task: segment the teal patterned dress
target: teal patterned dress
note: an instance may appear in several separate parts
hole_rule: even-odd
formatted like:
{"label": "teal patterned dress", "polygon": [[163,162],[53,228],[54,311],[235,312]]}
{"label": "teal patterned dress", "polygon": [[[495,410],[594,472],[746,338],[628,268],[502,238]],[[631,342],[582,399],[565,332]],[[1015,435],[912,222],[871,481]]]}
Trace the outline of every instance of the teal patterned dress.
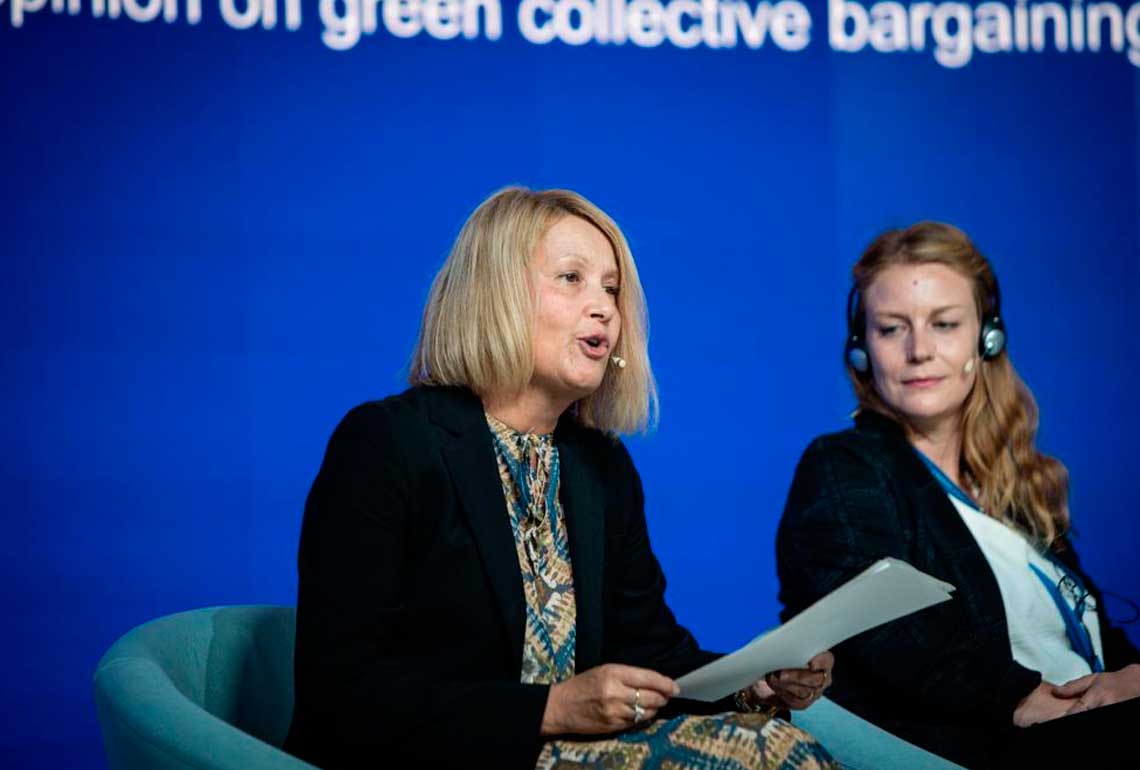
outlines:
{"label": "teal patterned dress", "polygon": [[[575,675],[575,633],[576,611],[571,560],[559,495],[559,460],[552,434],[539,435],[518,432],[488,414],[494,445],[526,599],[526,618],[521,679],[525,683],[557,683]],[[594,740],[553,740],[543,745],[535,770],[594,768],[612,770],[638,770],[654,768],[699,768],[703,770],[769,769],[806,770],[837,767],[826,752],[811,736],[787,722],[761,713],[726,713],[712,716],[682,716],[651,721],[619,734]]]}

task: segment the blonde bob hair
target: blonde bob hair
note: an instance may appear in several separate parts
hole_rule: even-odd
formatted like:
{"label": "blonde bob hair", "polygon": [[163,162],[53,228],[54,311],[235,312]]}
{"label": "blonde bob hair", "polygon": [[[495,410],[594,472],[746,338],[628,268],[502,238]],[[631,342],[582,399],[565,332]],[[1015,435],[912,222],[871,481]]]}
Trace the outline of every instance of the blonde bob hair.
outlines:
{"label": "blonde bob hair", "polygon": [[521,392],[532,379],[534,364],[532,329],[535,310],[529,269],[536,247],[548,227],[566,216],[576,216],[595,226],[609,241],[618,263],[620,286],[617,303],[621,318],[621,333],[612,354],[626,359],[625,369],[609,366],[598,389],[571,407],[579,423],[615,434],[648,430],[657,421],[657,393],[647,351],[648,320],[645,299],[631,251],[620,229],[606,213],[577,193],[560,189],[537,191],[511,186],[490,196],[469,216],[431,287],[408,376],[411,384],[466,386],[484,399],[493,394]]}
{"label": "blonde bob hair", "polygon": [[[1030,390],[1017,374],[1006,352],[991,360],[979,359],[978,375],[961,411],[962,446],[959,469],[973,479],[980,491],[979,501],[988,515],[1016,527],[1045,549],[1058,546],[1070,526],[1067,470],[1061,462],[1038,451],[1035,442],[1038,425],[1038,408]],[[886,231],[874,239],[853,268],[853,280],[859,296],[854,322],[861,327],[866,325],[862,296],[886,269],[896,265],[943,264],[971,281],[978,320],[996,307],[997,281],[991,265],[962,230],[947,224],[925,221],[906,228]],[[861,373],[848,365],[847,370],[861,410],[874,410],[907,426],[906,419],[888,406],[875,389],[870,371]]]}

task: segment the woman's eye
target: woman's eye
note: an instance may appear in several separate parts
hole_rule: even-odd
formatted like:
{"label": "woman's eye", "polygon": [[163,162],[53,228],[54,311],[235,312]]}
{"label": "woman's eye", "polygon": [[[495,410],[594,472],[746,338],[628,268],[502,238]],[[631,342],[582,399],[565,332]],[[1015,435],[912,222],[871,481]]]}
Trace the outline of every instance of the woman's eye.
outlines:
{"label": "woman's eye", "polygon": [[612,296],[617,297],[620,292],[620,286],[605,286],[605,291]]}
{"label": "woman's eye", "polygon": [[945,321],[939,321],[934,324],[935,328],[937,329],[949,331],[958,328],[961,322]]}
{"label": "woman's eye", "polygon": [[580,277],[578,273],[574,272],[567,272],[560,275],[560,278],[570,283],[575,283],[579,281]]}
{"label": "woman's eye", "polygon": [[899,327],[898,325],[882,325],[878,327],[878,334],[882,337],[888,337],[894,335],[898,331]]}

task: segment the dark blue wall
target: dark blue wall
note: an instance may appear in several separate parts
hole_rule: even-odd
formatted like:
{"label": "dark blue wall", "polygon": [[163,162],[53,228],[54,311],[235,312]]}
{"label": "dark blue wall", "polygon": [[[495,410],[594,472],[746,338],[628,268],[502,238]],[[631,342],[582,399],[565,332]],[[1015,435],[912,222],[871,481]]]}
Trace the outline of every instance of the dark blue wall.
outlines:
{"label": "dark blue wall", "polygon": [[43,8],[13,27],[12,0],[0,0],[0,333],[3,339],[0,570],[6,594],[0,720],[0,766],[103,765],[89,683],[96,660],[121,633],[151,617],[200,605],[293,601],[295,547],[303,501],[332,426],[351,405],[400,390],[427,285],[470,209],[504,183],[577,188],[612,213],[629,235],[648,293],[663,415],[657,434],[630,442],[645,481],[651,529],[677,612],[711,648],[737,645],[776,621],[773,533],[796,458],[812,435],[844,426],[852,404],[840,363],[847,270],[870,237],[884,227],[933,217],[962,225],[992,258],[1002,277],[1013,358],[1042,405],[1041,445],[1068,463],[1081,554],[1105,587],[1140,598],[1135,438],[1140,425],[1136,315],[1140,291],[1140,78],[1123,51],[978,54],[963,68],[942,67],[931,52],[839,54],[829,47],[826,5],[812,2],[811,42],[802,50],[658,46],[531,44],[519,35],[513,2],[504,3],[499,39],[396,39],[382,28],[343,52],[324,45],[318,3],[305,0],[299,29],[231,29],[208,0],[197,25],[92,17],[90,0],[73,17]]}

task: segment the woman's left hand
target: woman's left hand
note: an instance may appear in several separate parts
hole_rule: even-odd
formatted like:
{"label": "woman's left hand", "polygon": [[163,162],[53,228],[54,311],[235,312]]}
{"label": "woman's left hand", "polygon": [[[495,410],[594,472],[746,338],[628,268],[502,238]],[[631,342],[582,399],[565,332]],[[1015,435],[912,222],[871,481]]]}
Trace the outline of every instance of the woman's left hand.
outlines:
{"label": "woman's left hand", "polygon": [[806,709],[819,699],[832,681],[831,673],[834,665],[834,655],[829,651],[824,651],[809,661],[806,668],[778,670],[767,674],[764,679],[752,684],[753,694],[763,702],[796,710]]}
{"label": "woman's left hand", "polygon": [[1057,697],[1077,699],[1065,715],[1077,713],[1101,706],[1108,705],[1140,696],[1140,664],[1132,664],[1116,671],[1089,674],[1054,688],[1054,693]]}

